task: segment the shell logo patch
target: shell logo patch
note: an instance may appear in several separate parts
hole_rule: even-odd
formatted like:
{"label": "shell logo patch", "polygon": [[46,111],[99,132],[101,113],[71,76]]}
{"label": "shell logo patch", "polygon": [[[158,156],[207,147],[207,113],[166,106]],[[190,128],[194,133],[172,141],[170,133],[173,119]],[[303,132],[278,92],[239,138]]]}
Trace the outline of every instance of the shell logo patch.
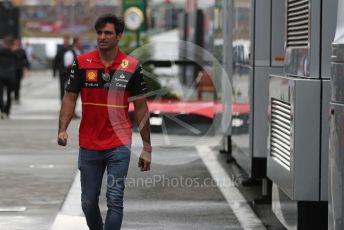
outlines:
{"label": "shell logo patch", "polygon": [[87,70],[86,73],[86,81],[89,82],[97,82],[98,80],[97,70]]}
{"label": "shell logo patch", "polygon": [[123,59],[121,63],[121,67],[125,69],[126,68],[128,67],[129,63],[130,62],[126,59]]}

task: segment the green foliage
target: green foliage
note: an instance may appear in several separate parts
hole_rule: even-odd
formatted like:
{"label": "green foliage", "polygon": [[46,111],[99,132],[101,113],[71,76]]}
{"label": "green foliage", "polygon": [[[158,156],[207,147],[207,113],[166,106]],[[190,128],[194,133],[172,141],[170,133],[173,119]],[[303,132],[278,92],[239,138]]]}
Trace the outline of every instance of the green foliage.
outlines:
{"label": "green foliage", "polygon": [[[142,33],[141,31],[138,35],[136,32],[131,32],[129,31],[124,33],[120,43],[119,44],[120,49],[125,53],[128,54],[132,53],[134,50],[138,48],[137,45],[137,36],[139,36],[140,49],[142,49],[141,45],[148,43],[149,41],[149,35],[146,33]],[[148,52],[150,51],[146,50],[144,51]],[[141,52],[145,52],[143,51],[141,50]]]}
{"label": "green foliage", "polygon": [[[148,91],[149,92],[153,92],[153,95],[151,95],[147,98],[152,100],[159,99],[181,99],[169,88],[164,86],[163,87],[159,81],[158,76],[154,74],[154,70],[152,66],[146,65],[143,66],[145,72],[150,73],[144,75],[144,80],[145,80]],[[158,92],[159,93],[154,93],[154,92]]]}
{"label": "green foliage", "polygon": [[120,44],[119,43],[120,48],[124,53],[129,54],[135,49],[137,48],[136,39],[136,35],[137,34],[128,32],[129,33],[124,33],[122,38]]}

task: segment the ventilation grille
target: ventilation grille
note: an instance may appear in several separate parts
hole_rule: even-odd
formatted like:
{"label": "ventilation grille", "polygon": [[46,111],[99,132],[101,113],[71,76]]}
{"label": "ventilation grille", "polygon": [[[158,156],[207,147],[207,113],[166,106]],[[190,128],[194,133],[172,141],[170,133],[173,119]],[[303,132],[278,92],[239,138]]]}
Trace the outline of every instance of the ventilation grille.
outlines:
{"label": "ventilation grille", "polygon": [[309,13],[310,7],[309,0],[288,0],[287,8],[287,47],[308,47],[309,41]]}
{"label": "ventilation grille", "polygon": [[290,162],[291,140],[291,108],[290,104],[283,102],[278,100],[272,99],[271,104],[271,134],[270,145],[271,143],[270,149],[271,149],[270,153],[272,158],[274,159],[285,168],[290,172]]}

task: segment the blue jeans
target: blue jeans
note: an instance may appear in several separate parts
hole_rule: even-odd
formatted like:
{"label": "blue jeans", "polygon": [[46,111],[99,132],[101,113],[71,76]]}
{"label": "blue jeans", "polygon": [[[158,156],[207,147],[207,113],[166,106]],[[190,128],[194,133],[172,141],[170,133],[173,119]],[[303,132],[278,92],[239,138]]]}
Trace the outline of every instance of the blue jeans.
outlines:
{"label": "blue jeans", "polygon": [[[86,218],[87,224],[90,230],[119,230],[121,227],[123,216],[123,199],[125,184],[125,179],[127,175],[130,159],[130,145],[126,145],[108,150],[89,150],[80,148],[78,166],[80,171],[81,181],[81,196],[82,208]],[[99,207],[99,197],[101,189],[102,181],[105,169],[107,169],[107,192],[106,190],[107,206],[108,208],[104,227]]]}

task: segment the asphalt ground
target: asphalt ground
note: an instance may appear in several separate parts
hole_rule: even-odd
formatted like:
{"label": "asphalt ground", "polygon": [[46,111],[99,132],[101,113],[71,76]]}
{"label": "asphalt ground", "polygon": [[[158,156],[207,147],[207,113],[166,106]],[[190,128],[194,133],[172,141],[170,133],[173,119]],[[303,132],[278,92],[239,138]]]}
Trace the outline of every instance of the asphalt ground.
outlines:
{"label": "asphalt ground", "polygon": [[[51,74],[47,72],[32,72],[30,78],[23,81],[22,99],[20,105],[14,105],[12,114],[9,120],[0,120],[0,230],[32,230],[58,229],[69,230],[87,229],[80,205],[80,190],[77,166],[78,149],[77,140],[77,133],[79,120],[73,120],[69,128],[69,142],[67,147],[60,147],[56,145],[57,124],[59,105],[57,79],[52,79]],[[141,143],[138,134],[134,132],[134,137],[131,160],[125,195],[125,201],[123,229],[264,229],[256,215],[251,209],[247,200],[241,194],[237,188],[241,185],[225,170],[226,166],[217,162],[222,159],[216,148],[219,143],[219,138],[179,135],[169,135],[165,133],[156,133],[151,136],[154,149],[152,171],[143,173],[136,167]],[[104,180],[100,205],[104,218],[106,213],[105,191],[106,181]],[[268,229],[282,229],[275,225]],[[77,110],[80,115],[80,102]],[[215,181],[220,184],[211,184]]]}
{"label": "asphalt ground", "polygon": [[0,225],[0,230],[21,229],[49,229],[65,198],[67,192],[73,180],[74,175],[76,171],[76,159],[75,149],[77,149],[76,141],[76,132],[77,122],[72,121],[71,125],[70,146],[65,149],[56,146],[57,120],[60,102],[57,98],[58,93],[57,80],[52,78],[49,72],[40,72],[38,73],[31,73],[30,79],[23,80],[22,96],[20,105],[14,104],[12,109],[12,113],[9,120],[0,120]]}

